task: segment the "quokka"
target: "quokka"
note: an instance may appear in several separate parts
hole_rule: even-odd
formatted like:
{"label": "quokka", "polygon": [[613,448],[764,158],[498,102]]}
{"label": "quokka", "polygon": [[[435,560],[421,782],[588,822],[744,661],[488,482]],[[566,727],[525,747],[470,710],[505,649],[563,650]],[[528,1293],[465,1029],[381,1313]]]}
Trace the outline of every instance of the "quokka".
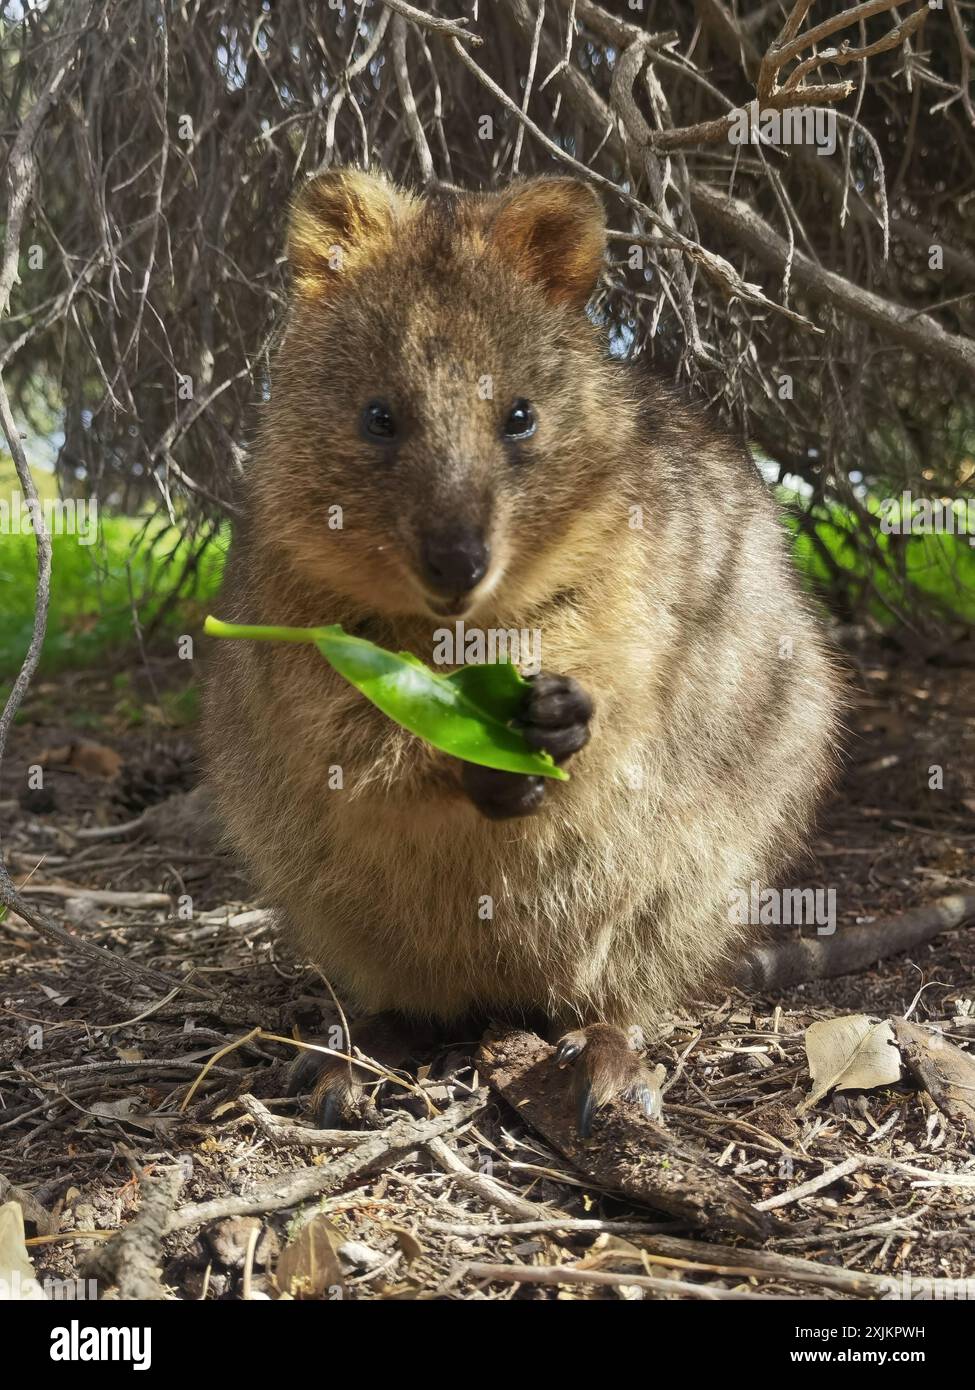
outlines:
{"label": "quokka", "polygon": [[[606,236],[601,200],[582,182],[557,176],[517,182],[499,194],[411,193],[367,172],[343,168],[311,180],[294,203],[288,239],[293,294],[228,564],[220,614],[237,622],[342,623],[348,630],[430,661],[437,630],[461,617],[468,628],[541,630],[543,672],[533,679],[522,717],[528,741],[571,765],[568,783],[491,771],[440,755],[381,715],[307,647],[223,642],[213,654],[205,710],[211,782],[228,833],[297,945],[361,1013],[418,1021],[542,1014],[565,1035],[560,1058],[574,1060],[582,1128],[602,1102],[620,1093],[652,1112],[655,1092],[638,1044],[666,1014],[714,984],[747,946],[747,932],[728,909],[733,891],[772,879],[799,845],[832,765],[839,685],[814,617],[799,589],[773,503],[746,449],[640,367],[613,358],[586,308],[602,269]],[[317,1092],[331,1121],[352,1104],[356,1078],[341,1070],[326,1073]]]}

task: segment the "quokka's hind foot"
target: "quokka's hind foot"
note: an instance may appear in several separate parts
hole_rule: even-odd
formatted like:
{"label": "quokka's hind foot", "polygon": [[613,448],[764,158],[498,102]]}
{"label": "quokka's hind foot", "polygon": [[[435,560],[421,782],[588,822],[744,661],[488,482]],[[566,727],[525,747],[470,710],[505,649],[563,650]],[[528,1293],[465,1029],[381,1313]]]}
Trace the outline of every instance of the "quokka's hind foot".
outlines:
{"label": "quokka's hind foot", "polygon": [[432,1031],[419,1024],[392,1013],[381,1013],[356,1020],[350,1025],[351,1047],[344,1041],[337,1048],[333,1037],[320,1044],[353,1055],[359,1054],[372,1065],[368,1066],[324,1053],[302,1050],[291,1067],[288,1080],[288,1094],[304,1097],[306,1107],[319,1127],[326,1129],[341,1128],[359,1129],[375,1127],[379,1123],[378,1102],[386,1082],[378,1069],[403,1070],[432,1040]]}
{"label": "quokka's hind foot", "polygon": [[589,1138],[592,1133],[593,1117],[600,1107],[615,1099],[621,1099],[636,1104],[648,1118],[659,1119],[662,1112],[661,1084],[664,1073],[663,1067],[649,1068],[642,1056],[643,1040],[639,1028],[626,1029],[598,1022],[567,1033],[558,1041],[556,1059],[560,1066],[572,1064],[574,1068],[573,1085],[577,1127],[580,1137]]}

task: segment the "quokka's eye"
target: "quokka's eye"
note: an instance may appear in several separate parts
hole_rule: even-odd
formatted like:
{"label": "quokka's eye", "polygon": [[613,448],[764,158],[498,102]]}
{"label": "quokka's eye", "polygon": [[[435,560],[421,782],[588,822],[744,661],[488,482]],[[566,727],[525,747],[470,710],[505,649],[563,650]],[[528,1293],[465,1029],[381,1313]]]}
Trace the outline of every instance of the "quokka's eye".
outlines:
{"label": "quokka's eye", "polygon": [[513,404],[504,424],[503,431],[505,437],[512,440],[525,439],[534,433],[536,426],[535,416],[529,402],[518,398]]}
{"label": "quokka's eye", "polygon": [[361,417],[360,426],[363,436],[374,442],[388,442],[396,438],[397,430],[395,419],[389,407],[381,401],[374,401],[366,404]]}

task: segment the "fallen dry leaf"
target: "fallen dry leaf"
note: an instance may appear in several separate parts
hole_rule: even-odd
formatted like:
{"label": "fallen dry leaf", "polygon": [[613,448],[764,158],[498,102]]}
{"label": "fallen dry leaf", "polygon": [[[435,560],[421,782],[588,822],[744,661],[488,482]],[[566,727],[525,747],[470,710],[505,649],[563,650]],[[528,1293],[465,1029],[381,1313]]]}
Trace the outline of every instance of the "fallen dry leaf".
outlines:
{"label": "fallen dry leaf", "polygon": [[315,1298],[343,1288],[343,1273],[338,1251],[347,1239],[323,1214],[313,1216],[284,1249],[278,1259],[274,1273],[274,1281],[280,1293],[288,1293],[295,1298]]}
{"label": "fallen dry leaf", "polygon": [[124,761],[117,752],[110,748],[92,741],[78,741],[61,747],[46,749],[36,760],[43,767],[56,767],[87,777],[97,777],[110,780],[118,776]]}
{"label": "fallen dry leaf", "polygon": [[875,1022],[862,1013],[814,1023],[805,1032],[805,1047],[813,1088],[809,1095],[797,1108],[797,1113],[803,1113],[832,1090],[870,1089],[899,1082],[901,1075],[901,1061],[890,1022]]}

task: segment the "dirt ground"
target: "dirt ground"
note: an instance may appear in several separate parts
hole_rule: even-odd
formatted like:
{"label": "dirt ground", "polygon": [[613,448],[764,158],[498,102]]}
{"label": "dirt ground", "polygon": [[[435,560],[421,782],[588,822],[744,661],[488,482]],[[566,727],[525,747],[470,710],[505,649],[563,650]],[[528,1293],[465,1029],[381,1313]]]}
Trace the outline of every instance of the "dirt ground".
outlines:
{"label": "dirt ground", "polygon": [[[180,690],[179,662],[133,672],[123,695],[114,677],[90,672],[34,688],[14,732],[0,805],[0,827],[12,875],[73,934],[166,977],[151,983],[56,947],[12,913],[0,924],[0,1199],[20,1197],[38,1277],[89,1277],[132,1297],[135,1278],[165,1297],[195,1300],[292,1296],[369,1299],[865,1298],[925,1296],[911,1280],[975,1278],[975,1139],[911,1080],[832,1096],[799,1110],[811,1087],[803,1037],[810,1023],[854,1012],[936,1026],[962,1051],[975,1052],[975,926],[961,927],[871,970],[756,999],[739,994],[698,1002],[652,1043],[653,1059],[666,1067],[666,1131],[719,1182],[731,1179],[772,1224],[765,1243],[653,1209],[577,1148],[572,1158],[486,1083],[473,1038],[448,1038],[406,1084],[389,1077],[371,1131],[318,1137],[286,1085],[294,1038],[325,1038],[338,1016],[322,978],[288,953],[242,871],[190,817],[184,797],[199,777],[191,727],[173,727],[160,693]],[[954,892],[975,892],[975,642],[963,640],[934,652],[857,642],[848,643],[853,689],[845,772],[797,876],[802,885],[835,890],[839,932]],[[153,1253],[147,1266],[110,1235],[138,1217]],[[15,799],[35,763],[46,762],[43,790]],[[90,835],[146,813],[146,821],[121,835]],[[100,890],[135,895],[112,902]]]}

